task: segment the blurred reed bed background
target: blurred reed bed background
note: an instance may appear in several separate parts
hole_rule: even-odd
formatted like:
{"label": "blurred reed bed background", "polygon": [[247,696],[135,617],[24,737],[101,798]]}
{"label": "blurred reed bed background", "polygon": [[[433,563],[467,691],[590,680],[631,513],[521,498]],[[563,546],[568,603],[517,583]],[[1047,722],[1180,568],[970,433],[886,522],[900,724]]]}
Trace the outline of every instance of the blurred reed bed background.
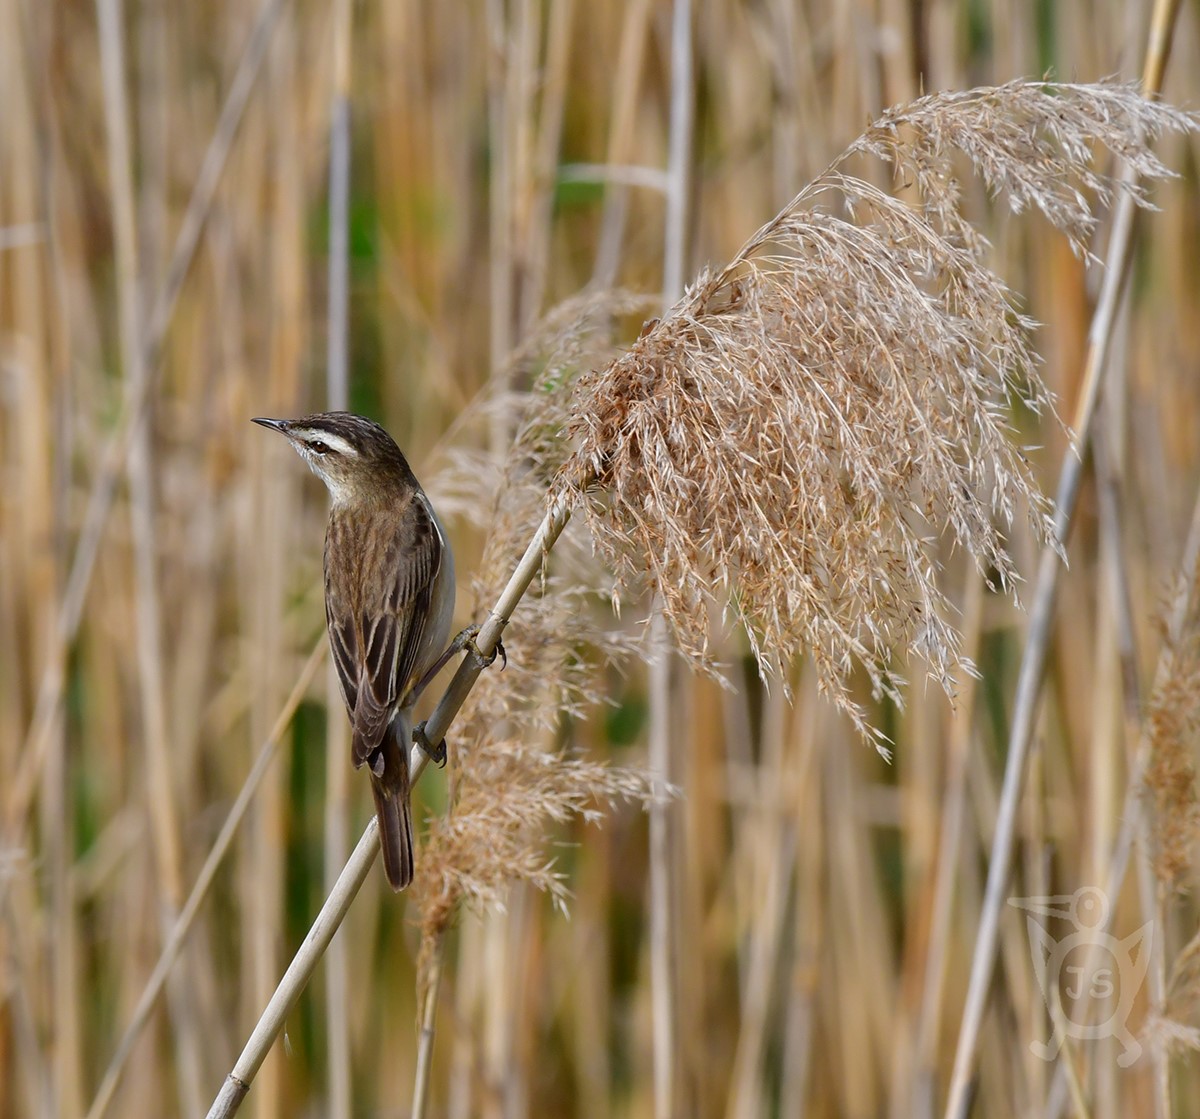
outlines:
{"label": "blurred reed bed background", "polygon": [[[328,374],[331,124],[339,90],[349,92],[348,403],[392,430],[450,523],[460,568],[459,621],[479,619],[513,560],[487,538],[515,540],[532,507],[512,502],[510,445],[562,420],[524,407],[545,368],[594,369],[704,265],[720,265],[888,106],[920,94],[1051,72],[1074,81],[1139,75],[1150,15],[1140,5],[696,3],[689,157],[672,181],[672,6],[664,3],[206,4],[5,1],[0,9],[0,805],[0,1115],[86,1115],[183,903],[262,745],[281,727],[283,740],[106,1112],[118,1116],[203,1114],[369,813],[365,786],[349,772],[342,711],[324,670],[320,576],[324,491],[248,419],[320,409],[342,390]],[[627,601],[618,621],[604,605],[610,585],[579,530],[540,594],[515,616],[490,739],[474,724],[457,738],[507,781],[501,747],[566,753],[575,767],[561,783],[520,789],[562,804],[535,832],[497,823],[495,857],[522,860],[516,885],[481,856],[456,882],[479,905],[439,914],[433,904],[459,838],[444,815],[460,770],[427,771],[417,791],[423,882],[395,898],[375,871],[245,1105],[255,1115],[408,1115],[417,1060],[418,956],[441,967],[430,1115],[925,1116],[943,1107],[977,925],[1026,617],[946,544],[943,579],[980,678],[961,677],[954,708],[913,663],[903,709],[851,686],[895,751],[888,765],[823,697],[808,661],[784,667],[794,700],[762,685],[737,633],[716,651],[728,683],[647,667],[649,602]],[[974,1115],[1040,1114],[1063,1068],[1077,1115],[1190,1115],[1200,1106],[1195,1060],[1194,903],[1197,606],[1184,559],[1198,471],[1200,226],[1195,141],[1165,136],[1157,151],[1181,177],[1153,188],[1160,214],[1143,215],[1098,428],[1100,444],[1070,539],[1035,756],[1022,807],[1013,896],[1063,894],[1105,883],[1140,734],[1155,741],[1139,866],[1113,901],[1118,938],[1154,921],[1153,961],[1130,1016],[1148,1057],[1123,1070],[1118,1040],[1069,1041],[1057,1067],[1029,1050],[1051,1035],[1023,914],[1008,913],[980,1044]],[[996,247],[991,262],[1042,324],[1033,341],[1064,415],[1074,406],[1097,277],[1038,216],[1009,216],[968,179],[965,209]],[[1198,100],[1196,12],[1180,8],[1163,95],[1190,108]],[[1054,419],[1021,414],[1019,434],[1047,491],[1069,449]],[[663,806],[653,836],[643,806],[656,735],[683,796]],[[1018,571],[1033,578],[1037,548],[1019,520],[1010,543]],[[1173,1038],[1168,1103],[1152,1057]],[[146,426],[124,421],[144,395]]]}

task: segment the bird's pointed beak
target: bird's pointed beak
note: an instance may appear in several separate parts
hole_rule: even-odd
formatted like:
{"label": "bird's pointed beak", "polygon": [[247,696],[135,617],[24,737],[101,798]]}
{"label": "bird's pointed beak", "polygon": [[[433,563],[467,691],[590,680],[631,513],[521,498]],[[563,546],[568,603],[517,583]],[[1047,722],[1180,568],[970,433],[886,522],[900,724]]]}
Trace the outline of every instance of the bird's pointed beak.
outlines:
{"label": "bird's pointed beak", "polygon": [[286,435],[289,427],[289,421],[279,419],[263,417],[254,417],[252,422],[261,426],[275,430]]}

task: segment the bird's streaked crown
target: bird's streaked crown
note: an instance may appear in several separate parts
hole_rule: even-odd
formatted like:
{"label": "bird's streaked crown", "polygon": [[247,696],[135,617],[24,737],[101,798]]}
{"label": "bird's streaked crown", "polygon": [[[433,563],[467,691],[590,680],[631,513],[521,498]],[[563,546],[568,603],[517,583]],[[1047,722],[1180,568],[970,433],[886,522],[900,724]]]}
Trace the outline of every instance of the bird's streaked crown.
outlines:
{"label": "bird's streaked crown", "polygon": [[253,422],[280,432],[284,435],[313,471],[326,485],[335,504],[347,504],[387,494],[414,481],[406,460],[392,437],[377,423],[350,412],[324,412],[290,420],[257,417]]}

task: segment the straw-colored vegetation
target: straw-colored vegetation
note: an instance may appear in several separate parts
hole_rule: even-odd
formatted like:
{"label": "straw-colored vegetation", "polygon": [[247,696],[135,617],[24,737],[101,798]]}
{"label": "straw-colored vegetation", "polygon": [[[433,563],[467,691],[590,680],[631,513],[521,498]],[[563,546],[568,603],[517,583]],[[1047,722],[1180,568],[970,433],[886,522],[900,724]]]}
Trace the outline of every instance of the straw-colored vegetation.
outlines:
{"label": "straw-colored vegetation", "polygon": [[[455,537],[461,623],[484,618],[554,497],[578,509],[504,635],[510,665],[484,674],[450,733],[451,763],[417,783],[417,881],[396,897],[375,869],[250,1090],[249,1114],[488,1116],[928,1116],[961,1099],[955,1056],[971,1071],[973,1113],[1168,1117],[1200,1109],[1196,776],[1200,416],[1195,132],[1128,86],[1005,84],[1017,75],[1134,79],[1172,43],[1165,102],[1198,102],[1195,12],[1160,4],[1158,47],[1145,46],[1150,18],[1122,5],[879,6],[698,3],[682,40],[668,4],[322,4],[9,3],[0,5],[0,917],[0,1116],[197,1115],[209,1106],[368,817],[369,796],[349,768],[341,703],[324,668],[320,568],[325,494],[248,418],[345,404],[383,420],[406,450]],[[1126,1069],[1120,1031],[1043,1046],[1080,1008],[1044,989],[1025,914],[1006,909],[978,1038],[962,1027],[993,835],[1005,833],[1000,785],[1026,628],[1040,548],[1066,553],[1034,750],[1022,779],[1011,897],[1106,889],[1117,940],[1153,923],[1148,973],[1120,1011],[1144,1055]],[[1098,274],[1110,251],[1116,154],[1132,161],[1143,202],[1127,299],[1103,330],[1109,360],[1069,536],[1054,540],[1050,506],[1075,413]],[[349,153],[348,330],[339,330],[339,207],[330,204],[330,154]],[[130,1029],[161,954],[197,914],[143,1030]],[[647,620],[661,607],[684,657],[647,665],[663,634]],[[681,254],[689,292],[664,309]],[[353,139],[330,134],[348,91]],[[1073,932],[1064,918],[1040,918],[1053,939]]]}

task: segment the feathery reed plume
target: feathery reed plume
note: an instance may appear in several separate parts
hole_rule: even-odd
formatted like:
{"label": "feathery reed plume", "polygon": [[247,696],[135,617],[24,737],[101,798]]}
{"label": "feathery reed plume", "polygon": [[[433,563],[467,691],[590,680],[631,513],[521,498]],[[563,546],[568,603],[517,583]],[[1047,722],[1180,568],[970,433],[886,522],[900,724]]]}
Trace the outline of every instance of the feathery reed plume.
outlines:
{"label": "feathery reed plume", "polygon": [[1167,1053],[1179,1053],[1189,1051],[1200,1051],[1200,931],[1181,948],[1172,960],[1163,1006],[1148,1013],[1140,1038],[1148,1045]]}
{"label": "feathery reed plume", "polygon": [[1190,1050],[1200,1052],[1200,931],[1175,956],[1172,964],[1163,1007],[1149,1015],[1142,1032],[1143,1039],[1153,1047],[1174,1053]]}
{"label": "feathery reed plume", "polygon": [[[1049,506],[1013,437],[1015,399],[1038,412],[1051,406],[1029,342],[1031,321],[1015,311],[1013,293],[984,263],[987,244],[962,215],[954,156],[963,153],[993,193],[1003,193],[1014,210],[1036,207],[1083,253],[1096,221],[1084,191],[1105,202],[1120,184],[1091,165],[1092,148],[1103,144],[1151,179],[1169,174],[1146,144],[1163,130],[1195,128],[1195,120],[1124,85],[1081,86],[1015,82],[1002,87],[929,96],[887,113],[718,271],[703,273],[667,315],[648,324],[630,351],[579,381],[568,431],[576,446],[550,491],[583,511],[599,550],[616,573],[619,593],[648,581],[659,594],[681,649],[707,664],[714,607],[722,606],[743,624],[762,673],[771,675],[803,648],[813,657],[822,689],[880,747],[883,741],[850,691],[853,668],[865,669],[875,694],[901,698],[892,650],[910,646],[949,693],[956,670],[971,670],[938,580],[933,541],[945,533],[1009,592],[1018,578],[1004,536],[1023,506],[1040,541],[1053,540]],[[918,197],[910,205],[843,170],[852,156],[879,156]]]}
{"label": "feathery reed plume", "polygon": [[[1146,715],[1145,732],[1149,747],[1141,788],[1151,864],[1158,884],[1158,910],[1163,936],[1168,937],[1167,902],[1188,890],[1195,874],[1197,842],[1200,838],[1200,799],[1197,788],[1194,750],[1200,728],[1200,584],[1194,575],[1184,578],[1173,600],[1185,606],[1174,625],[1164,618],[1160,624],[1163,638],[1162,665]],[[1200,933],[1195,934],[1170,960],[1170,967],[1160,1004],[1153,1008],[1141,1033],[1154,1050],[1167,1053],[1200,1049]]]}
{"label": "feathery reed plume", "polygon": [[1151,699],[1148,715],[1150,754],[1144,781],[1155,876],[1166,890],[1173,890],[1195,865],[1195,848],[1200,835],[1200,799],[1197,794],[1194,748],[1200,731],[1200,619],[1194,611],[1174,643],[1167,634],[1169,667]]}
{"label": "feathery reed plume", "polygon": [[[544,570],[539,589],[528,592],[521,605],[521,624],[506,635],[507,667],[482,675],[464,706],[454,732],[451,805],[446,817],[431,821],[409,896],[422,914],[421,984],[428,981],[433,947],[464,901],[477,905],[502,904],[504,889],[523,880],[565,904],[566,889],[545,849],[547,827],[575,816],[596,819],[603,804],[620,799],[646,801],[662,792],[639,770],[607,766],[564,754],[558,743],[564,717],[578,716],[606,698],[601,669],[626,657],[638,639],[611,626],[611,577],[594,557],[582,525],[564,532]],[[472,455],[458,455],[431,492],[441,509],[488,511],[489,536],[472,587],[476,616],[491,605],[544,514],[544,496],[567,451],[561,437],[577,371],[612,357],[612,323],[618,318],[647,313],[648,298],[617,293],[577,298],[552,311],[513,359],[500,384],[530,384],[527,393],[484,402],[473,412],[478,419],[490,408],[523,405],[523,421],[502,466]]]}

